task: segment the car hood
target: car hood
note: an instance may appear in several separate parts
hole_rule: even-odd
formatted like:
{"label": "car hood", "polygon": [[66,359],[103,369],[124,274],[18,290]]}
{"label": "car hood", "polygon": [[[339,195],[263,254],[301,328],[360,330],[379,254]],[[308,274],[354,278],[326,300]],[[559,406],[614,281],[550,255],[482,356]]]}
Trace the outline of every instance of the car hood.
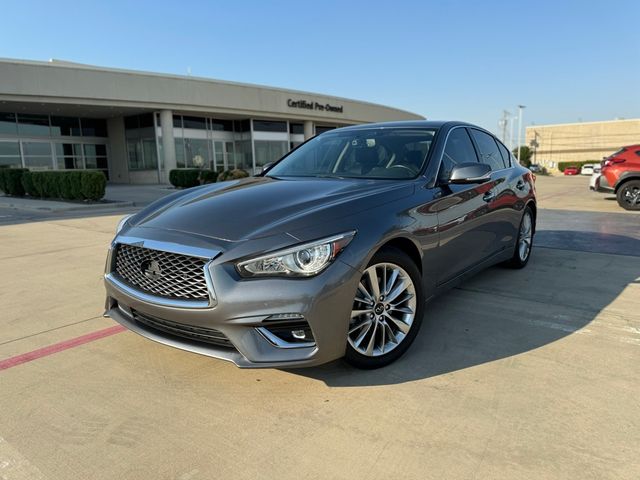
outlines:
{"label": "car hood", "polygon": [[279,179],[268,177],[254,177],[237,181],[226,182],[190,189],[170,199],[163,199],[151,205],[132,218],[132,225],[141,228],[168,229],[196,234],[228,241],[247,240],[300,229],[311,225],[315,226],[341,217],[358,213],[409,195],[414,191],[414,184],[410,181],[369,180],[363,179],[291,178]]}

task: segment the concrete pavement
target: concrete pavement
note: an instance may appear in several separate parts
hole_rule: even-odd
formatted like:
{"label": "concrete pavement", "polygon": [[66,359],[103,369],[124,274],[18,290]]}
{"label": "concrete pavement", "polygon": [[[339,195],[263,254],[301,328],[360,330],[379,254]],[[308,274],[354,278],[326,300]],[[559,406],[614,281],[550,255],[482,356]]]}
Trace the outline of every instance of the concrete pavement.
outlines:
{"label": "concrete pavement", "polygon": [[[564,201],[562,196],[548,197],[540,216],[539,234],[529,266],[521,272],[492,267],[431,304],[416,343],[399,362],[378,371],[357,371],[340,362],[308,370],[241,370],[227,363],[165,347],[125,331],[0,371],[0,478],[90,479],[235,479],[495,478],[637,479],[640,475],[640,383],[640,251],[626,250],[598,253],[596,248],[577,248],[567,235],[544,233],[580,231],[594,240],[603,230],[597,213],[585,213],[576,224],[555,205]],[[101,317],[104,297],[101,282],[104,257],[119,215],[83,218],[41,218],[36,222],[0,225],[0,361],[112,326],[113,321]],[[621,236],[633,243],[637,215],[627,213],[607,225],[607,234]]]}

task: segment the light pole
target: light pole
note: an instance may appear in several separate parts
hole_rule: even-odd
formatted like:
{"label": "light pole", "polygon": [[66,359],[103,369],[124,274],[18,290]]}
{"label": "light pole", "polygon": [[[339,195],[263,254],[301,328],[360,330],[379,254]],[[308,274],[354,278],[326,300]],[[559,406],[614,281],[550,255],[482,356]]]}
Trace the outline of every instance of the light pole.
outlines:
{"label": "light pole", "polygon": [[514,149],[515,145],[514,137],[514,134],[515,116],[511,116],[510,119],[510,130],[509,139],[511,153]]}
{"label": "light pole", "polygon": [[520,162],[520,152],[521,148],[520,147],[521,143],[522,123],[523,109],[526,108],[524,105],[518,105],[518,133],[517,154],[517,159],[519,164]]}

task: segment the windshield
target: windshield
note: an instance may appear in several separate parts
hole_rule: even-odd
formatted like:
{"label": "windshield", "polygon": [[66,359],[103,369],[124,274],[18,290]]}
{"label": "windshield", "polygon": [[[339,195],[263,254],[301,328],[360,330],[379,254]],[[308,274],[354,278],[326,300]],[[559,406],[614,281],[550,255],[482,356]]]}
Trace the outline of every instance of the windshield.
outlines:
{"label": "windshield", "polygon": [[372,129],[337,131],[318,136],[298,148],[270,169],[266,175],[272,177],[284,176],[301,177],[321,177],[389,179],[415,178],[422,169],[435,134],[434,129],[396,128],[394,129]]}

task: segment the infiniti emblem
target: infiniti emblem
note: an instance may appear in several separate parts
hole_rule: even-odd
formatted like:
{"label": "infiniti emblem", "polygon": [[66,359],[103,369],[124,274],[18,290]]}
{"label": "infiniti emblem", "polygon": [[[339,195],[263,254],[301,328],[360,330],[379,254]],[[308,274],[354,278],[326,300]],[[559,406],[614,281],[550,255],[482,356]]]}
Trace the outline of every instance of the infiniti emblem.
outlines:
{"label": "infiniti emblem", "polygon": [[140,268],[142,272],[146,277],[150,279],[155,280],[159,279],[162,275],[162,271],[159,262],[155,260],[144,260],[141,264]]}

